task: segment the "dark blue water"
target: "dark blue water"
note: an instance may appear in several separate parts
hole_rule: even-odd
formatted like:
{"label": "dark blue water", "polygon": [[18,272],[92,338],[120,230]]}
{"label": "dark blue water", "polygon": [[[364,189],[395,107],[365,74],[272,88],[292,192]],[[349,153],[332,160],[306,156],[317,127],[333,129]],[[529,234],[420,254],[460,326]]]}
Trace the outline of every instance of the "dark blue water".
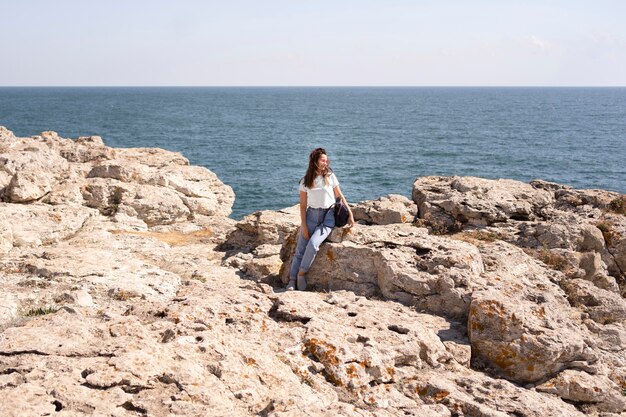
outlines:
{"label": "dark blue water", "polygon": [[309,150],[319,146],[325,147],[348,200],[354,202],[394,192],[410,196],[412,183],[417,175],[470,175],[491,178],[511,178],[526,181],[539,178],[583,188],[601,188],[626,193],[626,88],[166,88],[0,88],[0,123],[19,136],[30,136],[45,130],[54,130],[64,137],[100,135],[109,147],[158,147],[181,152],[194,164],[209,168],[234,189],[237,196],[233,216],[238,217],[256,210],[286,207],[298,202],[297,184],[305,169]]}

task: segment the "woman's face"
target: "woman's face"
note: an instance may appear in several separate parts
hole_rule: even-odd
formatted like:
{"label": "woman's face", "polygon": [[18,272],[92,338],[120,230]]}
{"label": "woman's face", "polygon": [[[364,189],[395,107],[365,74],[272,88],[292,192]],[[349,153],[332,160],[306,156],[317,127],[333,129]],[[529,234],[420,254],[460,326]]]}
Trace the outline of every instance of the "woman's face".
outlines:
{"label": "woman's face", "polygon": [[328,158],[326,154],[321,154],[317,161],[317,169],[320,171],[327,167],[328,163]]}

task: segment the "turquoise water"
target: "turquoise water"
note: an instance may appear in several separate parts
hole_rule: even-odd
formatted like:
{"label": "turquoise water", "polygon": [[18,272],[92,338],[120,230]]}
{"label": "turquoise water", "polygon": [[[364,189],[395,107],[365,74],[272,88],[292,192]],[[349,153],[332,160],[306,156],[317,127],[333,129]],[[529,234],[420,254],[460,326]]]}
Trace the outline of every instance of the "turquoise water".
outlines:
{"label": "turquoise water", "polygon": [[296,204],[298,200],[297,184],[306,167],[308,152],[319,145],[325,147],[348,200],[353,202],[393,193],[410,196],[412,183],[418,175],[471,175],[489,178],[511,178],[526,181],[539,178],[583,188],[601,188],[626,193],[626,88],[234,88],[21,88],[0,88],[0,123],[19,136],[30,136],[45,130],[54,130],[64,137],[100,135],[109,147],[158,147],[181,152],[194,164],[205,166],[234,188],[236,195],[233,217],[237,218],[258,209],[275,209]]}

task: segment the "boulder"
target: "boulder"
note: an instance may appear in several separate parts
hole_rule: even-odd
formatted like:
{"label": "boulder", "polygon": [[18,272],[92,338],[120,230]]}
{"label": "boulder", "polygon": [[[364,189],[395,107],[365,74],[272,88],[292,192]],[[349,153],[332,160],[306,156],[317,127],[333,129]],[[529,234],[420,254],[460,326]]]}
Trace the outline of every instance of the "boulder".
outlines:
{"label": "boulder", "polygon": [[159,192],[171,194],[171,190],[175,190],[183,202],[192,212],[208,216],[215,215],[226,216],[230,214],[234,200],[234,194],[231,187],[225,185],[211,172],[205,168],[182,165],[159,167],[148,165],[139,161],[119,159],[106,161],[93,167],[86,177],[91,178],[115,179],[116,182],[140,184],[154,187],[153,190],[159,190]]}
{"label": "boulder", "polygon": [[[308,274],[308,284],[320,290],[350,290],[365,296],[380,296],[435,313],[453,317],[466,317],[473,283],[483,271],[482,259],[476,247],[467,243],[429,235],[426,229],[406,224],[394,224],[383,226],[365,226],[357,225],[351,229],[338,229],[333,232],[328,243],[324,243],[320,248],[317,258]],[[286,284],[295,246],[296,230],[287,241],[281,254],[283,265],[280,275]]]}
{"label": "boulder", "polygon": [[282,245],[285,241],[300,225],[300,216],[299,205],[276,211],[267,210],[255,212],[245,217],[236,224],[236,229],[227,238],[222,247],[226,250],[232,250],[248,252],[261,245]]}
{"label": "boulder", "polygon": [[104,215],[113,215],[120,212],[132,217],[136,217],[150,226],[166,224],[187,220],[191,213],[177,192],[166,188],[122,182],[115,180],[107,180],[100,178],[89,178],[83,189],[83,197],[88,207],[96,208]]}
{"label": "boulder", "polygon": [[397,223],[413,223],[417,214],[417,207],[415,203],[404,196],[395,194],[392,194],[373,200],[361,202],[355,205],[351,209],[355,220],[369,224],[383,225]]}
{"label": "boulder", "polygon": [[529,184],[517,181],[503,179],[493,180],[471,177],[421,177],[414,182],[412,196],[418,207],[420,218],[437,231],[447,231],[461,228],[465,225],[478,226],[486,226],[499,222],[541,219],[541,210],[553,202],[554,198],[551,192],[533,187]]}
{"label": "boulder", "polygon": [[68,162],[52,149],[38,142],[16,143],[7,154],[0,159],[0,170],[10,175],[11,179],[2,192],[5,201],[17,203],[27,203],[40,199],[52,190],[53,185],[63,177],[68,169]]}
{"label": "boulder", "polygon": [[522,383],[534,382],[553,375],[579,361],[593,363],[597,358],[592,354],[580,332],[569,316],[569,306],[564,298],[551,292],[525,289],[518,284],[507,288],[481,290],[473,293],[468,322],[468,329],[474,365],[492,368],[511,381]]}

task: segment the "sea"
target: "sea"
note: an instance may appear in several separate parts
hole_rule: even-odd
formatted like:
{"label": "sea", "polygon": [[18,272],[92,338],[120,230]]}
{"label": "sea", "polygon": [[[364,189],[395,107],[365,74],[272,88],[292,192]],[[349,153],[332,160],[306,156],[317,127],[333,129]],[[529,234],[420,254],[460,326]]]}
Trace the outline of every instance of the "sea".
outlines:
{"label": "sea", "polygon": [[352,203],[394,193],[410,197],[413,183],[417,177],[434,175],[508,178],[525,181],[539,178],[581,188],[597,188],[626,193],[626,88],[462,87],[0,87],[0,123],[19,136],[31,136],[50,129],[67,138],[99,134],[110,147],[158,147],[182,153],[192,164],[207,167],[234,189],[236,196],[232,217],[238,219],[257,210],[284,208],[298,203],[298,183],[306,170],[309,152],[316,147],[325,147],[346,198]]}

